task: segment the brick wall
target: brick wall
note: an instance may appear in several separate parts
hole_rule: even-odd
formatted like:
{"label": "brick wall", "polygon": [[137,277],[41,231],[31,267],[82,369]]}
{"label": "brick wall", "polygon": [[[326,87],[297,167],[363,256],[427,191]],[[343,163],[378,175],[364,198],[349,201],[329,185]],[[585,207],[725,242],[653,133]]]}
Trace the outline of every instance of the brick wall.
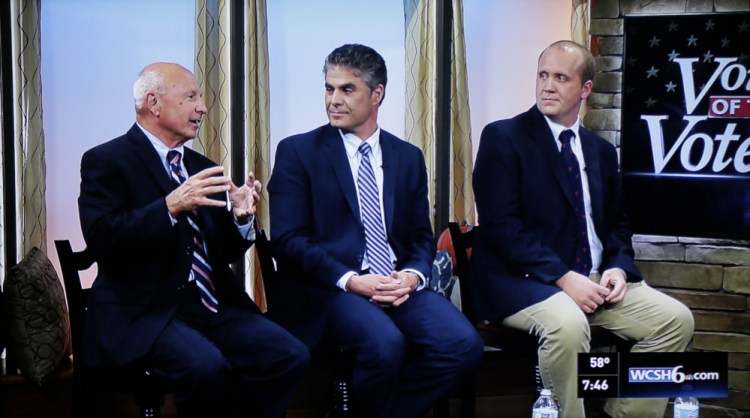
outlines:
{"label": "brick wall", "polygon": [[[636,235],[634,239],[637,261],[649,284],[676,298],[690,307],[695,318],[696,330],[691,350],[729,352],[729,398],[702,399],[701,418],[735,417],[750,418],[750,241]],[[750,11],[750,0],[592,0],[591,19],[592,49],[595,53],[597,65],[594,92],[588,100],[589,110],[584,118],[584,125],[619,147],[620,139],[623,44],[623,16],[627,14],[665,14]],[[666,414],[671,417],[671,407]]]}

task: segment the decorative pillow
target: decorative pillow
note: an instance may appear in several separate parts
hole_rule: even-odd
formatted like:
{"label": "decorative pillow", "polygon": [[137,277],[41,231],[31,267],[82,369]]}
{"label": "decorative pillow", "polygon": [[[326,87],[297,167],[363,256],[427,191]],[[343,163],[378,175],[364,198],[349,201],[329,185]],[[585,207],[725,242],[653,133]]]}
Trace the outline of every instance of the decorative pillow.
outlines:
{"label": "decorative pillow", "polygon": [[68,356],[70,351],[70,326],[63,289],[53,265],[42,251],[34,247],[19,264],[11,268],[5,280],[3,294],[3,314],[7,336],[8,355],[15,363],[23,375],[40,385],[58,366],[62,360]]}
{"label": "decorative pillow", "polygon": [[430,287],[436,292],[450,299],[457,278],[453,276],[451,256],[447,250],[439,250],[434,261],[432,268],[432,276],[430,280]]}

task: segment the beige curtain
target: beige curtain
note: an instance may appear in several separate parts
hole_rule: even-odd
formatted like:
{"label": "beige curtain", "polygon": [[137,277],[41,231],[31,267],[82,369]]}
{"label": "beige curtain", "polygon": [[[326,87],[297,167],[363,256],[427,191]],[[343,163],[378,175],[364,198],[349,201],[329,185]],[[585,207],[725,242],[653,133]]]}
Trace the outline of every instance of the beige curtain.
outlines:
{"label": "beige curtain", "polygon": [[231,173],[231,121],[229,112],[230,98],[230,51],[229,38],[231,30],[229,0],[196,0],[196,33],[195,46],[196,52],[195,75],[201,85],[203,97],[209,112],[205,115],[199,135],[193,143],[193,148],[225,167],[227,173]]}
{"label": "beige curtain", "polygon": [[[252,171],[265,187],[270,176],[270,137],[266,0],[244,0],[235,4],[244,15],[244,81],[243,86],[232,86],[230,78],[230,35],[232,30],[230,18],[230,0],[196,0],[196,76],[201,84],[208,109],[199,137],[194,141],[194,148],[225,167],[226,172],[231,172],[231,156],[239,153],[242,157],[244,172]],[[232,149],[230,108],[231,94],[243,94],[245,113],[245,139],[243,149]],[[266,309],[259,264],[254,248],[246,255],[246,285],[248,292],[261,309]],[[258,227],[268,229],[268,199],[264,187],[256,219]]]}
{"label": "beige curtain", "polygon": [[[14,202],[4,202],[5,205],[14,205],[15,215],[15,243],[17,248],[14,261],[19,261],[34,245],[46,252],[46,206],[45,202],[46,182],[45,145],[42,114],[42,91],[40,67],[40,22],[41,0],[10,0],[11,26],[12,86],[3,86],[3,94],[12,94],[14,107],[11,114],[2,115],[13,119],[14,150],[3,149],[3,161],[13,161],[14,184],[9,183],[9,179],[3,179],[3,187],[14,187],[16,191]],[[8,261],[3,258],[0,274],[4,274]],[[3,251],[0,251],[0,257],[5,257],[6,242],[2,242]],[[5,153],[13,152],[12,160]],[[6,213],[8,209],[4,206],[1,212]],[[7,228],[3,224],[2,231]],[[0,223],[5,220],[2,216]]]}
{"label": "beige curtain", "polygon": [[422,149],[427,164],[429,185],[429,198],[434,212],[435,193],[434,186],[437,170],[450,169],[451,189],[451,220],[474,223],[473,196],[471,183],[472,161],[472,151],[463,23],[462,0],[452,0],[453,20],[451,47],[451,152],[452,158],[450,167],[437,167],[435,163],[435,147],[437,110],[436,101],[436,91],[437,45],[436,41],[437,21],[437,6],[435,0],[404,0],[405,21],[406,73],[406,139]]}
{"label": "beige curtain", "polygon": [[[247,114],[245,126],[245,153],[246,171],[252,170],[263,186],[267,185],[271,174],[270,115],[270,98],[266,0],[245,0],[245,41],[244,48],[245,64],[245,107]],[[250,255],[253,261],[247,263],[249,275],[255,279],[253,283],[255,300],[261,310],[265,311],[266,307],[260,264],[257,259],[257,254],[254,250]],[[258,227],[269,231],[270,227],[269,216],[268,195],[265,187],[263,187],[256,217]]]}
{"label": "beige curtain", "polygon": [[[571,39],[576,42],[590,49],[591,45],[590,46],[589,26],[590,22],[589,17],[589,0],[572,0],[571,27]],[[583,119],[588,109],[586,101],[583,101],[579,112],[581,120]]]}
{"label": "beige curtain", "polygon": [[466,67],[466,61],[465,42],[463,24],[463,13],[462,0],[452,0],[453,14],[453,22],[451,57],[452,66],[451,71],[452,82],[451,95],[451,151],[452,159],[450,176],[452,184],[451,195],[451,212],[452,220],[459,222],[465,221],[472,226],[475,222],[474,199],[472,186],[473,154],[469,102],[468,79]]}

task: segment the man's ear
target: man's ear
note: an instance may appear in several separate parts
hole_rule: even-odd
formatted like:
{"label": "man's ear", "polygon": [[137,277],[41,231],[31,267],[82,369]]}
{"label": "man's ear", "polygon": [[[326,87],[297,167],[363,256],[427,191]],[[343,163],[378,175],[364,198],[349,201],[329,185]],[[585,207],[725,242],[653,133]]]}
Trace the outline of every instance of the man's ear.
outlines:
{"label": "man's ear", "polygon": [[588,80],[582,85],[581,99],[584,100],[592,93],[593,87],[593,82],[592,80]]}
{"label": "man's ear", "polygon": [[384,97],[384,93],[385,89],[383,85],[381,83],[372,90],[371,97],[372,104],[378,106],[381,104]]}
{"label": "man's ear", "polygon": [[158,117],[160,114],[160,105],[156,96],[153,92],[148,92],[146,98],[146,103],[147,107],[151,113]]}

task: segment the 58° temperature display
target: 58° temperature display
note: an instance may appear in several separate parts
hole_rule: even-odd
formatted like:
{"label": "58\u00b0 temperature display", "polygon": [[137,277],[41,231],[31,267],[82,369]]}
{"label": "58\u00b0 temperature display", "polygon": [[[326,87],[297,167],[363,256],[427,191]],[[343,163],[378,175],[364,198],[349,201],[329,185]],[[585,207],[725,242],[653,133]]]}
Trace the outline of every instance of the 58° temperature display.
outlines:
{"label": "58\u00b0 temperature display", "polygon": [[583,398],[616,397],[618,393],[618,360],[617,353],[587,353],[578,355],[578,397]]}

